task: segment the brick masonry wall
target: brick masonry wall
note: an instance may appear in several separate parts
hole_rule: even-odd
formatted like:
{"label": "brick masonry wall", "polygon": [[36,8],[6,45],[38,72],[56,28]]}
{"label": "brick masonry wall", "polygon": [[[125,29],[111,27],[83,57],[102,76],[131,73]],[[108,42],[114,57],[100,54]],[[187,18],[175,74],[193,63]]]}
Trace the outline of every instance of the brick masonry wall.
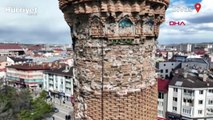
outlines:
{"label": "brick masonry wall", "polygon": [[[140,92],[133,92],[126,94],[128,95],[121,96],[117,96],[117,94],[112,92],[105,92],[104,95],[104,110],[103,108],[104,114],[104,120],[156,120],[157,112],[156,113],[157,106],[156,102],[157,96],[157,85],[155,85],[145,89]],[[85,102],[88,103],[88,108],[86,112],[85,113],[87,117],[88,120],[101,120],[101,101],[100,96],[93,95],[89,96],[91,97],[85,98]]]}
{"label": "brick masonry wall", "polygon": [[155,79],[156,75],[155,70],[155,59],[156,41],[159,31],[159,26],[164,20],[166,8],[168,4],[168,0],[148,0],[122,1],[102,0],[99,2],[90,0],[86,2],[83,0],[80,1],[76,0],[66,1],[68,0],[60,0],[60,7],[65,15],[65,19],[72,30],[71,34],[72,36],[75,48],[75,68],[74,73],[76,79],[74,83],[75,89],[74,94],[75,92],[75,120],[101,120],[103,111],[104,120],[157,120],[157,83]]}

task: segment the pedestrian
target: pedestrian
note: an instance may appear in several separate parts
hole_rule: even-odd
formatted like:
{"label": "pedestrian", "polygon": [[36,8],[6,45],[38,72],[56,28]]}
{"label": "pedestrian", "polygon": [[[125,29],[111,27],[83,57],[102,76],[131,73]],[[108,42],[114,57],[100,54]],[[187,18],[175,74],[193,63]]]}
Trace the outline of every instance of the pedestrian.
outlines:
{"label": "pedestrian", "polygon": [[74,96],[72,94],[71,99],[72,107],[74,107]]}
{"label": "pedestrian", "polygon": [[52,120],[55,120],[54,116],[53,118],[52,116]]}
{"label": "pedestrian", "polygon": [[71,116],[69,114],[68,116],[68,120],[71,120]]}

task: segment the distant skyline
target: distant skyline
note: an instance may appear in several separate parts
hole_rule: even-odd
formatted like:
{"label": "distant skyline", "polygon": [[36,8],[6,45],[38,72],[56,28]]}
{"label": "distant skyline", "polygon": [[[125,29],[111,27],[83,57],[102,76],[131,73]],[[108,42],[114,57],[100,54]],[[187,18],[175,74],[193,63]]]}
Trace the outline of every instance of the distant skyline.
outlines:
{"label": "distant skyline", "polygon": [[[70,29],[65,21],[62,13],[59,9],[58,4],[58,0],[37,0],[36,2],[33,0],[22,1],[18,0],[7,0],[1,1],[0,8],[0,16],[4,16],[0,20],[0,42],[16,42],[30,44],[71,44]],[[213,42],[213,0],[171,0],[170,7],[167,9],[166,20],[161,26],[158,41],[161,44],[188,43],[186,42],[194,43],[209,42]],[[192,8],[194,10],[191,12],[173,12],[174,8],[178,6],[184,6],[188,8]],[[186,26],[169,26],[169,21],[184,21],[186,24]],[[196,12],[193,5],[198,2],[201,2],[202,8],[198,14]]]}

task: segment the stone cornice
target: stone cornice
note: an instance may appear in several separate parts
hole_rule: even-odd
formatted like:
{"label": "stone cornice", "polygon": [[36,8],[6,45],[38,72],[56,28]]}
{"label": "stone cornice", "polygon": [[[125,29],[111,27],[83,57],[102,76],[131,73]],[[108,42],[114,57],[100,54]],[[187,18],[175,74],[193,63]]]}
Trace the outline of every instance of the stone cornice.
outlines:
{"label": "stone cornice", "polygon": [[[115,0],[117,1],[111,0],[102,0],[100,1],[101,5],[100,7],[98,3],[97,5],[98,0],[59,0],[59,6],[62,11],[64,11],[69,8],[71,7],[73,13],[77,14],[81,13],[84,14],[89,13],[100,12],[101,9],[101,12],[142,12],[147,9],[143,7],[146,7],[146,3],[153,3],[158,4],[163,6],[161,7],[165,7],[164,9],[168,8],[169,0],[137,0],[133,1],[127,0]],[[130,2],[132,4],[125,4],[126,2]],[[157,10],[160,8],[158,7],[154,8]],[[70,9],[69,10],[70,12]]]}

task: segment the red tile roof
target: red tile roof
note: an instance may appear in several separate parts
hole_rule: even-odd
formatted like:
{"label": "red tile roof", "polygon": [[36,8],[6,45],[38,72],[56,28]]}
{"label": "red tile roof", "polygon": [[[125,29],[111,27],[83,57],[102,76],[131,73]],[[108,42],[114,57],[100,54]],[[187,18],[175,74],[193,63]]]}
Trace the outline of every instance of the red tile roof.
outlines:
{"label": "red tile roof", "polygon": [[10,44],[0,43],[0,49],[18,49],[22,50],[22,47],[18,44]]}
{"label": "red tile roof", "polygon": [[40,70],[48,70],[51,68],[47,65],[49,64],[36,65],[38,64],[30,63],[31,64],[26,63],[25,64],[21,64],[15,65],[7,66],[7,68],[11,68],[19,70],[27,71]]}
{"label": "red tile roof", "polygon": [[170,81],[168,80],[158,78],[157,80],[158,82],[158,91],[166,93],[168,90],[168,86]]}
{"label": "red tile roof", "polygon": [[35,51],[40,50],[45,47],[42,45],[32,45],[34,46],[29,46],[28,49],[29,50]]}

